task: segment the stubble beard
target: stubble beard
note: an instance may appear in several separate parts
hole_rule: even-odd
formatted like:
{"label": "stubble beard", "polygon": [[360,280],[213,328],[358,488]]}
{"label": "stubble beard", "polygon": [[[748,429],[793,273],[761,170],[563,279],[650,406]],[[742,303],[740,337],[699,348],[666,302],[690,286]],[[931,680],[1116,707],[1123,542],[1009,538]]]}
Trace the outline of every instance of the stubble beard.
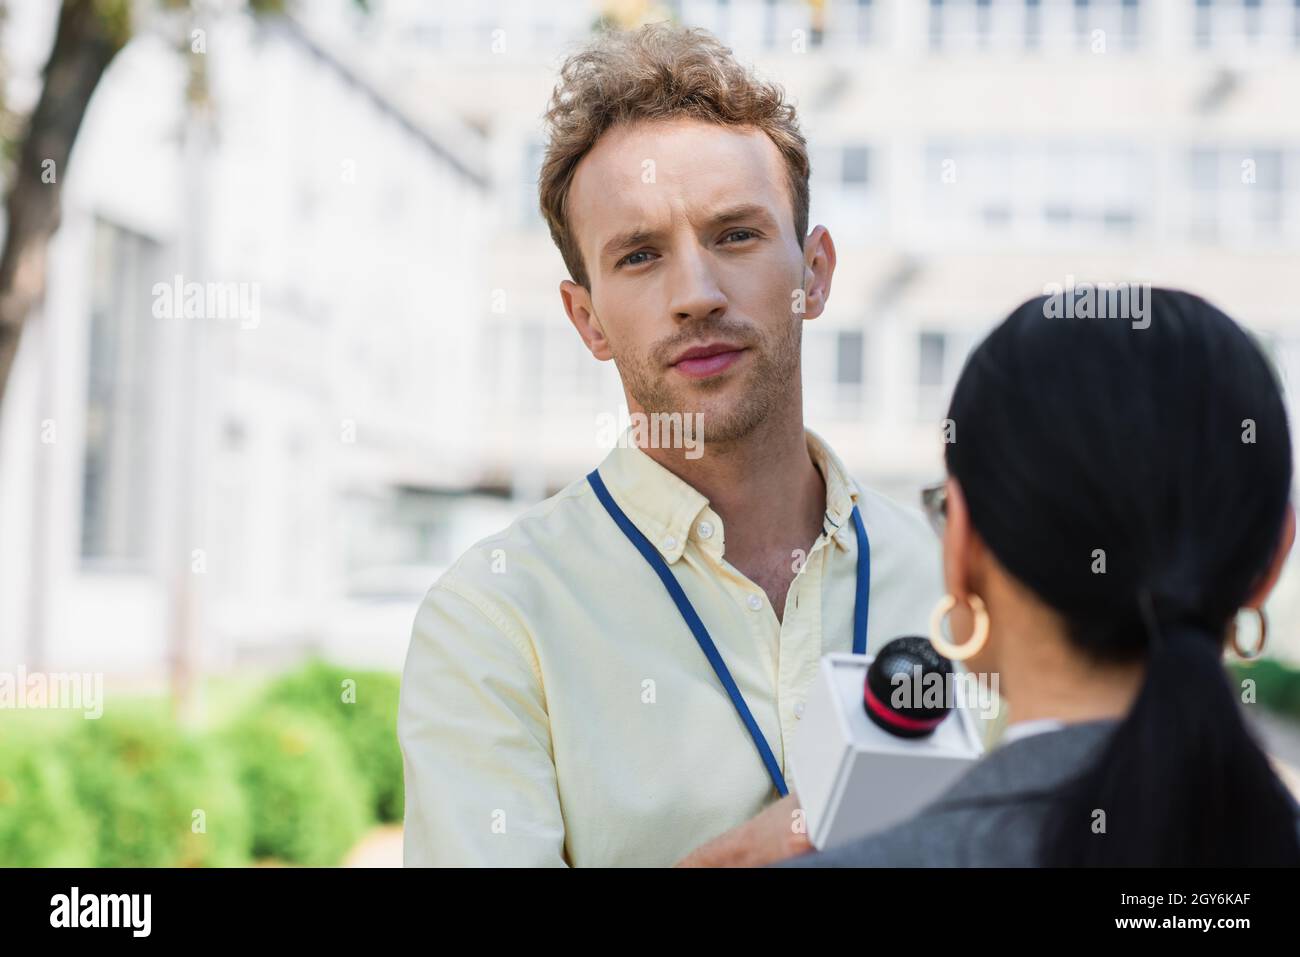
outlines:
{"label": "stubble beard", "polygon": [[[788,331],[754,343],[751,337],[734,337],[749,346],[748,368],[742,372],[744,382],[733,382],[734,373],[696,382],[680,378],[666,363],[685,343],[704,340],[708,333],[675,338],[653,348],[650,355],[615,355],[614,360],[628,392],[648,415],[703,412],[702,428],[706,442],[715,445],[731,444],[751,436],[787,402],[800,397],[801,318],[792,315]],[[714,403],[708,398],[728,390],[736,397],[728,404],[720,395]],[[709,330],[725,336],[727,327],[713,327]]]}

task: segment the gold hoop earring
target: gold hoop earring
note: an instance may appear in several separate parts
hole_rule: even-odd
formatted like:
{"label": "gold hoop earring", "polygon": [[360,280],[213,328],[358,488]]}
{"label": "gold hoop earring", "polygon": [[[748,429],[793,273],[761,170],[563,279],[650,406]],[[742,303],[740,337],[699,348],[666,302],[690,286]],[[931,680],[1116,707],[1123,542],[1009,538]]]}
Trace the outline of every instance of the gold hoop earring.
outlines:
{"label": "gold hoop earring", "polygon": [[1240,634],[1235,617],[1232,623],[1232,635],[1231,642],[1234,652],[1241,658],[1248,661],[1258,658],[1262,653],[1266,645],[1268,629],[1266,616],[1262,608],[1248,609],[1256,613],[1259,623],[1259,639],[1252,653],[1246,654],[1242,649],[1239,639]]}
{"label": "gold hoop earring", "polygon": [[930,640],[933,647],[940,655],[955,661],[967,659],[980,651],[987,640],[989,628],[989,620],[985,604],[979,596],[971,593],[966,600],[975,618],[974,628],[971,638],[959,646],[943,637],[942,630],[943,620],[956,605],[957,599],[949,593],[939,600],[932,612],[930,622]]}

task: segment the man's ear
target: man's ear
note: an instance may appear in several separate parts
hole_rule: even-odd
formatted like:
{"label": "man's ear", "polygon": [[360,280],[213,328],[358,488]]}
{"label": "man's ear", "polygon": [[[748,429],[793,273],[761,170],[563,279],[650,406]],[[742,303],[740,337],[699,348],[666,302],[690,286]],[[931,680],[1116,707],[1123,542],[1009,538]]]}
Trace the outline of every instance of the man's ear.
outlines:
{"label": "man's ear", "polygon": [[1283,521],[1282,535],[1267,571],[1246,602],[1245,608],[1258,609],[1262,606],[1278,580],[1296,537],[1296,513],[1293,505],[1288,503]]}
{"label": "man's ear", "polygon": [[805,319],[815,319],[823,313],[829,296],[832,278],[836,262],[836,253],[833,241],[826,227],[818,224],[804,242],[804,258],[803,287],[805,291]]}
{"label": "man's ear", "polygon": [[563,280],[560,285],[560,294],[566,314],[592,355],[599,360],[605,361],[612,358],[612,353],[600,322],[593,309],[589,290],[570,280]]}

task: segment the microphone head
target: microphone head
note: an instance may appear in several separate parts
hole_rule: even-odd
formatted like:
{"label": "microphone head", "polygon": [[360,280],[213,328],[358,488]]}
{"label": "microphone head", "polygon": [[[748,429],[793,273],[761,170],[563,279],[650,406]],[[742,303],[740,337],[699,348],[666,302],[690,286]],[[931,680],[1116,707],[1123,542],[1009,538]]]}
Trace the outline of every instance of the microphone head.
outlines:
{"label": "microphone head", "polygon": [[864,685],[864,710],[871,721],[886,732],[902,738],[921,738],[930,735],[949,713],[949,679],[953,672],[951,661],[936,652],[928,639],[917,636],[905,636],[890,641],[881,648],[869,666]]}

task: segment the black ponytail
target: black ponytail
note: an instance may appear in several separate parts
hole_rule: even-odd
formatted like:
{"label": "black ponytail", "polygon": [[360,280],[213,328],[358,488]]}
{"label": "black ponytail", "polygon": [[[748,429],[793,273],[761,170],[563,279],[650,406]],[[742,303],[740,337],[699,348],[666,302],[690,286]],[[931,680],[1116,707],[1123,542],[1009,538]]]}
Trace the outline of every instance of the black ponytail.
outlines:
{"label": "black ponytail", "polygon": [[1189,293],[1152,289],[1145,329],[1116,318],[1053,319],[1040,298],[1022,305],[973,352],[954,392],[950,414],[957,439],[945,448],[949,473],[961,484],[973,527],[1005,569],[1064,617],[1072,644],[1095,662],[1145,663],[1145,676],[1133,706],[1084,773],[1064,786],[1045,821],[1039,859],[1046,865],[1300,865],[1297,809],[1249,731],[1221,659],[1227,625],[1268,571],[1282,534],[1292,479],[1291,442],[1280,389],[1270,366],[1249,336],[1219,310]]}
{"label": "black ponytail", "polygon": [[1067,786],[1047,819],[1042,845],[1042,863],[1049,866],[1300,866],[1296,812],[1285,789],[1247,729],[1221,660],[1220,637],[1195,624],[1179,624],[1163,629],[1135,703],[1104,746],[1094,765]]}

